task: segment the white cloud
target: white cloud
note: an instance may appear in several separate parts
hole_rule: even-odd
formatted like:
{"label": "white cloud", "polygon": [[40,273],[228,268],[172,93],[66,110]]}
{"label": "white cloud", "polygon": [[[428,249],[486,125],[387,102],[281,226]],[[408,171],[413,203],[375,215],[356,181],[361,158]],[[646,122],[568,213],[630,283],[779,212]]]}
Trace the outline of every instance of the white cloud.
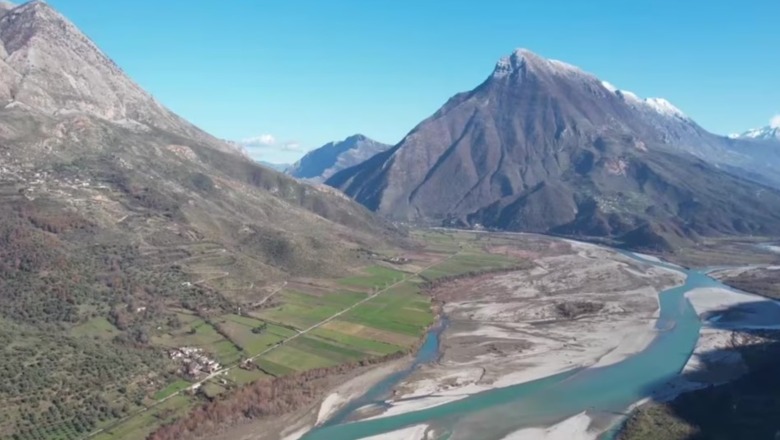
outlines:
{"label": "white cloud", "polygon": [[250,137],[239,141],[239,143],[247,147],[267,147],[274,146],[277,142],[275,137],[271,134],[261,134],[261,135]]}
{"label": "white cloud", "polygon": [[302,146],[299,142],[295,141],[289,141],[284,143],[281,149],[285,151],[296,152],[303,151],[303,147]]}
{"label": "white cloud", "polygon": [[298,159],[305,150],[304,146],[299,142],[295,140],[280,141],[273,134],[263,134],[250,137],[234,142],[243,148],[248,156],[256,160],[262,160],[275,163],[291,163]]}
{"label": "white cloud", "polygon": [[778,115],[773,116],[770,121],[770,126],[773,128],[780,128],[780,114],[776,114]]}
{"label": "white cloud", "polygon": [[249,150],[255,150],[291,152],[303,152],[303,147],[298,141],[292,140],[283,142],[279,142],[276,137],[270,134],[263,134],[243,139],[236,143]]}

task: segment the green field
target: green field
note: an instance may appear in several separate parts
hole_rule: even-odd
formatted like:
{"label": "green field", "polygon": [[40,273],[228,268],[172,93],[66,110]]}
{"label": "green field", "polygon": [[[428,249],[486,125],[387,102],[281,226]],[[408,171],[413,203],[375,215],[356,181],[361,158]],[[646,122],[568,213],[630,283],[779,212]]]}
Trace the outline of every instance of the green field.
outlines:
{"label": "green field", "polygon": [[228,380],[238,385],[241,385],[259,380],[268,379],[273,377],[257,369],[250,370],[246,370],[241,368],[234,368],[229,371],[226,376]]}
{"label": "green field", "polygon": [[318,296],[292,291],[285,291],[279,296],[284,305],[252,313],[252,315],[265,321],[293,327],[299,330],[306,329],[320,322],[345,309],[366,298],[367,293],[341,290],[326,295]]}
{"label": "green field", "polygon": [[402,272],[380,266],[371,266],[362,270],[368,275],[362,276],[356,276],[339,279],[339,283],[346,286],[371,289],[374,288],[383,288],[389,285],[402,280],[407,274]]}
{"label": "green field", "polygon": [[286,346],[298,349],[306,353],[310,354],[339,363],[343,361],[352,361],[361,359],[365,357],[367,353],[344,346],[340,344],[307,335],[303,337],[299,337],[289,342]]}
{"label": "green field", "polygon": [[[276,325],[267,323],[261,320],[232,314],[222,316],[216,321],[225,332],[230,335],[230,339],[241,348],[245,356],[254,356],[283,340],[288,338],[297,332],[290,329]],[[252,330],[264,324],[267,326],[262,333],[254,333]]]}
{"label": "green field", "polygon": [[436,231],[414,231],[412,235],[420,241],[425,242],[426,246],[426,250],[446,254],[451,254],[459,251],[462,245],[461,243],[461,239],[456,238],[454,234],[450,232]]}
{"label": "green field", "polygon": [[242,354],[238,347],[231,341],[223,339],[222,340],[212,345],[209,349],[209,351],[213,352],[217,360],[223,365],[229,365],[237,362],[242,358]]}
{"label": "green field", "polygon": [[118,329],[114,326],[104,317],[96,317],[82,324],[78,325],[71,329],[71,333],[75,336],[97,337],[104,338],[112,338],[120,333]]}
{"label": "green field", "polygon": [[190,386],[191,384],[190,382],[180,379],[171,383],[161,390],[154,394],[153,399],[158,400],[165,398],[169,396]]}
{"label": "green field", "polygon": [[229,389],[222,385],[211,380],[203,384],[198,391],[209,399],[212,399],[229,391]]}
{"label": "green field", "polygon": [[382,295],[356,307],[343,316],[345,320],[384,330],[410,335],[420,335],[433,321],[433,317],[430,311],[430,299],[420,294],[417,286],[409,282],[405,282],[389,290]]}
{"label": "green field", "polygon": [[255,362],[258,367],[269,374],[269,375],[278,377],[293,373],[296,371],[294,368],[287,367],[270,360],[265,356],[255,359]]}
{"label": "green field", "polygon": [[133,440],[145,437],[153,432],[157,426],[171,421],[187,412],[196,402],[190,396],[179,395],[169,399],[160,405],[127,420],[117,426],[102,432],[92,438],[95,440]]}
{"label": "green field", "polygon": [[201,319],[190,315],[179,314],[187,317],[185,322],[179,329],[153,337],[153,342],[159,345],[170,347],[193,346],[205,349],[225,340],[216,330],[213,326]]}
{"label": "green field", "polygon": [[302,348],[297,348],[291,345],[283,345],[267,354],[262,357],[289,370],[300,371],[305,371],[310,369],[330,366],[338,364],[339,362],[327,357],[314,354]]}
{"label": "green field", "polygon": [[468,252],[470,253],[461,253],[442,263],[422,272],[421,276],[429,280],[434,280],[448,276],[454,276],[494,269],[508,268],[517,265],[518,261],[508,257],[484,253]]}
{"label": "green field", "polygon": [[321,327],[314,330],[309,334],[315,336],[319,339],[327,342],[331,342],[363,352],[368,355],[375,356],[386,355],[400,350],[404,347],[386,343],[367,338],[363,338],[337,331],[326,329]]}
{"label": "green field", "polygon": [[[468,232],[438,231],[412,232],[413,237],[426,242],[425,258],[415,262],[418,267],[440,260],[420,274],[403,272],[379,265],[351,269],[352,276],[315,282],[313,288],[286,289],[273,296],[273,307],[247,311],[244,315],[225,313],[230,307],[214,315],[204,314],[202,318],[179,308],[176,326],[163,326],[151,334],[151,342],[158,347],[197,346],[210,353],[225,367],[232,367],[226,373],[203,384],[199,396],[177,395],[160,406],[136,416],[112,430],[95,437],[101,440],[143,438],[156,427],[171,420],[207,398],[225,398],[236,388],[257,380],[266,380],[316,368],[329,367],[406,350],[415,345],[434,320],[430,298],[420,291],[424,282],[441,278],[515,266],[517,261],[505,256],[486,253],[483,249],[488,245],[481,235]],[[112,338],[120,331],[104,318],[95,318],[73,328],[70,333],[88,340]],[[146,395],[144,404],[165,398],[189,386],[190,382],[179,379],[168,382],[166,386]],[[256,367],[245,369],[235,367],[240,361],[252,357]],[[230,262],[215,257],[208,265],[225,264],[226,272]],[[108,390],[106,396],[120,396],[116,390]],[[366,299],[381,291],[376,297]]]}

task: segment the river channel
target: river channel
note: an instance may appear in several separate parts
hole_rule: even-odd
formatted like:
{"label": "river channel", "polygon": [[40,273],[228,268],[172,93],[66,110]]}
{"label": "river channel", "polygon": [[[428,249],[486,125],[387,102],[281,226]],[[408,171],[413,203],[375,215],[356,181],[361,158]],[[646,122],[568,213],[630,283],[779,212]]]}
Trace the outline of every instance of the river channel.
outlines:
{"label": "river channel", "polygon": [[[633,404],[649,396],[662,385],[679,375],[690,357],[698,340],[701,322],[684,293],[696,288],[705,287],[729,288],[702,271],[685,269],[665,263],[643,258],[627,251],[622,254],[649,264],[679,271],[686,275],[685,284],[660,292],[660,316],[656,325],[658,332],[653,342],[644,350],[618,363],[602,367],[575,370],[542,379],[513,386],[486,391],[457,401],[426,409],[388,417],[350,422],[350,417],[359,407],[370,404],[382,405],[394,386],[408,376],[409,370],[398,373],[369,390],[325,425],[305,434],[303,440],[352,440],[394,431],[414,425],[425,424],[435,429],[440,439],[456,440],[465,439],[498,440],[520,429],[550,425],[585,411],[590,414],[617,415],[624,413]],[[439,337],[445,324],[432,328],[417,355],[415,365],[436,360]]]}

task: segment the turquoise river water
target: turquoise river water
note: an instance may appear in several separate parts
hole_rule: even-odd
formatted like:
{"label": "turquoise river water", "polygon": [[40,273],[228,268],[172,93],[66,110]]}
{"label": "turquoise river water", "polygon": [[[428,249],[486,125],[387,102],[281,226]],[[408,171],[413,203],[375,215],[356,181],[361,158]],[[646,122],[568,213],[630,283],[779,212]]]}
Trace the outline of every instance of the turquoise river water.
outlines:
{"label": "turquoise river water", "polygon": [[[365,404],[380,404],[394,386],[408,376],[412,369],[397,373],[367,391],[365,395],[337,414],[330,422],[306,434],[302,440],[351,440],[393,431],[417,424],[426,424],[442,432],[441,439],[457,440],[464,439],[498,440],[521,428],[550,425],[584,411],[590,414],[614,415],[623,413],[634,403],[649,396],[663,384],[679,375],[696,345],[701,325],[700,320],[685,295],[687,291],[700,287],[727,287],[698,270],[686,270],[667,264],[647,260],[629,253],[624,254],[645,263],[681,271],[687,276],[685,284],[660,293],[660,317],[657,323],[658,334],[652,343],[643,351],[615,364],[603,367],[575,370],[528,383],[486,391],[451,403],[399,415],[363,421],[349,422],[350,414]],[[438,355],[438,339],[446,323],[430,331],[417,355],[416,365],[434,360]]]}

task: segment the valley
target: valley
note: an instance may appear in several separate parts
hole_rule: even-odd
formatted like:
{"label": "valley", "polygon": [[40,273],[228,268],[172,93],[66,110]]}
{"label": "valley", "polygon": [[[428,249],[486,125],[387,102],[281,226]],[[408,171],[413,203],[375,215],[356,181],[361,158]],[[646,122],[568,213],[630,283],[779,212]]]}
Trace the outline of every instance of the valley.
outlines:
{"label": "valley", "polygon": [[[393,11],[324,10],[315,2],[304,8],[250,3],[234,9],[205,3],[189,9],[170,3],[95,3],[52,0],[85,25],[86,33],[44,0],[0,4],[0,438],[16,440],[381,440],[692,439],[724,433],[733,438],[769,438],[780,433],[776,376],[780,319],[780,181],[780,115],[766,126],[728,137],[712,133],[664,98],[641,98],[575,66],[519,48],[498,59],[487,77],[473,89],[452,95],[453,89],[480,77],[470,42],[462,47],[448,42],[466,33],[437,30],[437,38],[386,38],[404,25],[384,29],[365,19],[393,20]],[[384,51],[374,45],[350,48],[347,63],[330,64],[345,40],[326,45],[326,34],[357,32],[383,35],[379,45],[413,43],[415,50]],[[459,53],[431,57],[452,64],[441,70],[414,55],[418,45],[445,41]],[[157,95],[210,129],[213,135],[161,104]],[[89,37],[122,54],[124,70]],[[330,11],[349,24],[335,27],[318,16]],[[425,120],[408,106],[431,109],[452,96]],[[382,143],[360,134],[364,128],[396,144]],[[299,31],[306,18],[317,18],[317,26]],[[365,34],[349,41],[358,45],[370,41]],[[388,58],[400,64],[376,70]],[[269,17],[259,33],[256,17]],[[482,57],[499,53],[481,46]],[[404,19],[419,17],[399,9]],[[264,30],[284,22],[286,29]]]}
{"label": "valley", "polygon": [[[360,422],[325,427],[301,438],[385,439],[487,438],[555,438],[553,430],[568,438],[594,439],[619,421],[628,407],[640,401],[668,401],[681,393],[736,379],[761,363],[771,363],[773,352],[763,348],[774,339],[780,308],[761,297],[731,291],[698,271],[685,271],[676,265],[658,263],[650,257],[633,257],[594,246],[526,235],[513,237],[497,234],[480,241],[533,258],[535,267],[447,283],[431,292],[441,303],[447,326],[440,338],[441,355],[437,361],[422,366],[396,384],[385,397],[354,411],[348,420]],[[722,319],[710,319],[718,313],[726,313]]]}
{"label": "valley", "polygon": [[[96,392],[114,412],[100,418],[91,432],[79,433],[66,412],[61,418],[48,417],[48,428],[70,438],[129,439],[145,437],[162,426],[178,419],[187,422],[188,414],[211,402],[228,402],[245,389],[280,378],[300,377],[313,370],[326,373],[313,390],[332,385],[378,361],[395,359],[413,351],[434,319],[430,297],[420,292],[427,279],[515,267],[519,263],[514,257],[486,254],[478,244],[455,245],[451,242],[423,239],[415,235],[426,246],[402,253],[371,254],[366,261],[351,269],[352,275],[333,279],[294,277],[272,289],[255,304],[237,303],[229,313],[197,313],[191,310],[171,308],[168,323],[149,330],[144,352],[158,363],[145,370],[135,369],[142,379],[128,386],[123,378],[121,394],[112,387]],[[111,341],[122,333],[112,322],[100,316],[74,326],[71,331],[75,341]],[[238,410],[235,422],[248,422],[259,417],[262,421],[271,414],[283,415],[309,404],[319,393],[307,396],[293,394],[259,402],[273,406],[277,400],[285,402],[280,409],[267,409],[254,416],[245,417]],[[217,365],[211,370],[207,367],[191,369],[190,355],[180,356],[188,350],[196,350]],[[215,425],[199,426],[188,435],[206,438],[213,434],[212,429],[224,426],[227,420],[217,420]],[[22,432],[23,438],[49,435],[45,424]],[[189,257],[174,262],[185,268],[202,266],[203,259]],[[231,282],[227,265],[219,283]],[[31,408],[18,405],[19,414],[28,414]],[[170,438],[164,429],[152,438]],[[210,259],[223,253],[203,252]],[[84,409],[82,418],[91,415],[89,407]],[[127,396],[139,396],[133,402]]]}

